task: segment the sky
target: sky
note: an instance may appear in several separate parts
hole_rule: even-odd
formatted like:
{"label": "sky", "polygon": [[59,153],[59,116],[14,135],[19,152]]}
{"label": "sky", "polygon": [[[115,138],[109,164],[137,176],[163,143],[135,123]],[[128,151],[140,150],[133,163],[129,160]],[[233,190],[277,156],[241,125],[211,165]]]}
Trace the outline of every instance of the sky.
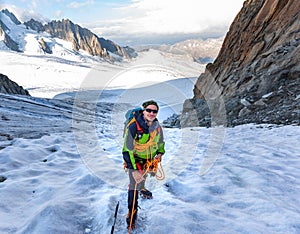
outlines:
{"label": "sky", "polygon": [[0,0],[0,4],[4,5],[9,4],[21,9],[37,13],[50,20],[57,20],[67,18],[76,23],[91,30],[98,35],[115,41],[124,45],[149,44],[160,44],[165,43],[169,44],[186,39],[197,38],[205,39],[211,37],[220,37],[225,35],[231,23],[242,7],[244,0],[175,0],[113,0],[109,1],[99,0],[31,0],[12,0],[8,1],[4,0]]}

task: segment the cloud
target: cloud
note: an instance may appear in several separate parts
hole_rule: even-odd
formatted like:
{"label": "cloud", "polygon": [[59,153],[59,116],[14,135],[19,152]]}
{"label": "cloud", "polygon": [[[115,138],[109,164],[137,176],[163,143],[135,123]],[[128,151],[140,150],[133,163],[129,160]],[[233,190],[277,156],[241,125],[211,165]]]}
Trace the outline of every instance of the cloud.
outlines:
{"label": "cloud", "polygon": [[76,1],[72,2],[68,4],[68,7],[74,9],[75,9],[87,6],[94,4],[94,0],[87,0],[82,2]]}
{"label": "cloud", "polygon": [[199,37],[215,36],[224,36],[234,18],[242,7],[244,0],[194,0],[132,0],[130,4],[126,6],[115,8],[119,15],[124,17],[116,19],[98,22],[88,25],[95,32],[105,37],[118,39],[127,37],[130,38],[139,38],[143,37],[148,38],[160,37],[169,38],[174,38],[175,35],[199,35]]}
{"label": "cloud", "polygon": [[30,20],[30,19],[34,19],[38,20],[42,23],[44,24],[50,21],[49,20],[49,19],[39,14],[32,10],[31,11],[25,10],[14,5],[8,4],[4,4],[0,6],[0,11],[2,7],[4,10],[5,8],[14,13],[15,16],[22,22],[26,22]]}
{"label": "cloud", "polygon": [[36,0],[32,0],[30,3],[31,8],[33,9],[37,9],[38,7],[38,2]]}
{"label": "cloud", "polygon": [[134,0],[129,6],[120,8],[119,10],[126,13],[132,17],[125,19],[123,26],[126,26],[127,31],[134,33],[139,32],[152,34],[153,32],[158,33],[170,34],[175,33],[191,33],[200,32],[212,27],[218,27],[227,26],[241,8],[242,6],[243,0],[209,0],[211,1],[203,0],[185,0],[181,1],[167,0],[142,0],[138,1]]}
{"label": "cloud", "polygon": [[61,18],[63,14],[62,10],[58,10],[55,12],[55,16],[58,18]]}

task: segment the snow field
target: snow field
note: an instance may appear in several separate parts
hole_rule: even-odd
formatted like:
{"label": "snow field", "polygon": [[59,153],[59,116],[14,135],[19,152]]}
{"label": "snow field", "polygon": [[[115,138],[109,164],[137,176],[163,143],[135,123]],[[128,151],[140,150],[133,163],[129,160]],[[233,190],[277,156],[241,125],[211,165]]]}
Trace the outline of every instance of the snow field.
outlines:
{"label": "snow field", "polygon": [[[199,140],[195,154],[192,160],[178,176],[169,180],[166,173],[166,180],[160,184],[153,178],[147,178],[147,184],[154,194],[154,200],[139,200],[140,210],[136,233],[293,233],[299,233],[299,200],[300,186],[298,178],[300,173],[299,156],[299,148],[296,144],[299,140],[299,127],[289,126],[245,125],[226,129],[226,134],[220,155],[212,168],[203,176],[199,176],[199,168],[207,150],[211,134],[211,129],[203,128],[190,129],[199,132]],[[108,183],[87,167],[77,150],[73,133],[55,133],[38,139],[14,139],[11,145],[1,150],[1,175],[7,176],[7,180],[0,184],[1,193],[0,210],[0,233],[109,233],[112,224],[115,206],[120,200],[120,207],[115,229],[115,233],[125,233],[125,217],[127,213],[127,185],[121,188]],[[121,147],[110,143],[115,140],[104,130],[105,135],[98,140],[114,147],[106,148],[106,153],[118,163],[114,165],[120,176],[127,182],[127,176],[122,168]],[[172,161],[172,154],[178,146],[173,139],[179,133],[180,129],[165,129],[167,150],[162,166],[167,167]],[[105,165],[98,165],[97,168],[106,172]],[[190,152],[182,152],[182,157]]]}

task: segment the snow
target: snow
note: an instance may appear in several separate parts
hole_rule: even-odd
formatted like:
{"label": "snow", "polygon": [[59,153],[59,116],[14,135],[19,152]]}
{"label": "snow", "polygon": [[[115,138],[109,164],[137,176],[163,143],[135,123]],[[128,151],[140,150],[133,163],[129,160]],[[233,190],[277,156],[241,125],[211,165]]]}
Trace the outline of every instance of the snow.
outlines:
{"label": "snow", "polygon": [[[0,233],[109,233],[113,224],[114,210],[118,200],[120,205],[114,233],[126,233],[125,217],[127,212],[127,190],[128,178],[123,169],[121,157],[123,113],[129,105],[114,101],[107,103],[110,94],[113,100],[115,93],[111,90],[106,92],[107,98],[105,102],[80,102],[79,94],[74,102],[63,100],[4,95],[0,95],[2,120],[1,124],[1,133],[10,133],[13,137],[24,128],[23,137],[0,141],[0,175],[8,179],[0,184],[1,195],[0,204]],[[300,182],[299,140],[300,130],[299,126],[258,125],[250,124],[231,128],[216,127],[212,128],[194,128],[176,129],[164,128],[166,149],[162,164],[166,177],[162,182],[149,176],[146,186],[154,193],[154,198],[150,200],[138,199],[140,207],[137,228],[133,233],[300,233],[300,212],[299,208]],[[216,155],[209,155],[212,147],[218,149]],[[156,89],[158,95],[164,91]],[[212,143],[219,137],[217,145]]]}
{"label": "snow", "polygon": [[274,92],[269,92],[271,93],[268,93],[262,96],[262,98],[266,98],[270,97],[273,93]]}
{"label": "snow", "polygon": [[[192,61],[183,57],[177,60],[172,57],[172,55],[154,50],[149,52],[141,52],[139,58],[128,62],[112,64],[104,61],[100,61],[90,56],[75,56],[71,53],[67,53],[65,49],[53,55],[47,55],[43,54],[37,55],[32,54],[33,51],[38,50],[37,47],[31,47],[23,54],[7,51],[0,51],[1,72],[20,85],[29,91],[31,95],[37,97],[52,98],[61,93],[90,89],[110,89],[146,86],[150,84],[156,84],[162,81],[171,80],[182,78],[190,78],[192,83],[204,69],[204,65]],[[160,62],[164,59],[164,63]],[[180,69],[184,70],[181,73]]]}

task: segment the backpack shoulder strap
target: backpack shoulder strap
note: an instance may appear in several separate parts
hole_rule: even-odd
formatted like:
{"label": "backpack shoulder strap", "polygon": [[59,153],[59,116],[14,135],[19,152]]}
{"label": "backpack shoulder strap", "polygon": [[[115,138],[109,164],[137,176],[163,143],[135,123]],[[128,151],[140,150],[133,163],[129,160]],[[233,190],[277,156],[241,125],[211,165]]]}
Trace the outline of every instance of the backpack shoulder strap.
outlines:
{"label": "backpack shoulder strap", "polygon": [[128,123],[126,127],[127,128],[134,122],[136,121],[135,117],[133,117]]}
{"label": "backpack shoulder strap", "polygon": [[137,130],[138,135],[139,134],[142,134],[143,132],[143,130],[138,122],[134,116],[129,122],[126,127],[127,128],[133,123],[135,122]]}
{"label": "backpack shoulder strap", "polygon": [[161,130],[161,126],[159,125],[157,129],[157,130],[160,135]]}
{"label": "backpack shoulder strap", "polygon": [[143,130],[138,122],[138,121],[135,120],[136,125],[137,127],[137,131],[142,133],[143,131]]}

